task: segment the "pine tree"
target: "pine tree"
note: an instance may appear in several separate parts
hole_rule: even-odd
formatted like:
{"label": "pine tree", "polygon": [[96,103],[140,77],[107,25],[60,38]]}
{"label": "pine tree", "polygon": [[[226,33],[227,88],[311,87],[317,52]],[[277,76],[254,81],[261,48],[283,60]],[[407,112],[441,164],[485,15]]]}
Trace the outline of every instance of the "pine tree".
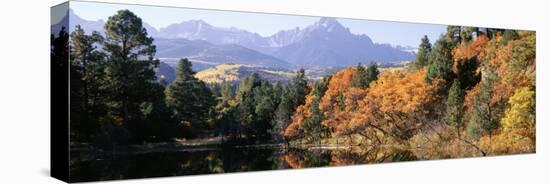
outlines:
{"label": "pine tree", "polygon": [[493,95],[493,84],[496,79],[496,75],[489,71],[485,71],[487,76],[483,76],[480,85],[480,91],[478,95],[474,97],[473,113],[469,123],[467,133],[472,137],[477,139],[483,135],[490,135],[498,128],[499,124],[499,118],[496,117],[497,113],[496,110],[498,109],[491,103],[491,99]]}
{"label": "pine tree", "polygon": [[278,105],[280,103],[282,94],[283,92],[283,84],[282,86],[281,82],[277,81],[273,86],[273,95],[275,104]]}
{"label": "pine tree", "polygon": [[74,120],[71,127],[77,139],[83,139],[87,140],[94,133],[98,130],[99,124],[97,121],[100,116],[101,112],[105,109],[101,86],[104,79],[105,58],[105,54],[96,49],[95,44],[101,43],[103,38],[99,33],[94,31],[91,35],[86,35],[82,28],[78,24],[70,36],[71,40],[70,64],[71,84],[71,107]]}
{"label": "pine tree", "polygon": [[275,117],[275,132],[283,132],[287,127],[291,119],[290,119],[294,110],[293,96],[292,91],[289,86],[290,85],[287,85],[283,87],[282,93],[280,98],[280,102],[277,107]]}
{"label": "pine tree", "polygon": [[295,78],[292,80],[292,84],[294,99],[294,110],[297,106],[305,104],[305,96],[307,95],[308,91],[307,83],[307,79],[305,75],[305,71],[304,69],[300,69],[296,74]]}
{"label": "pine tree", "polygon": [[249,92],[252,91],[253,88],[260,85],[260,78],[258,74],[254,72],[255,73],[253,73],[240,82],[238,87],[237,94],[236,99],[237,97],[237,101],[242,101],[242,97],[243,98],[245,94],[246,96],[245,92]]}
{"label": "pine tree", "polygon": [[449,91],[448,97],[446,103],[446,113],[445,118],[447,123],[451,126],[456,128],[457,132],[457,135],[460,139],[460,129],[463,125],[462,124],[462,120],[464,112],[464,92],[462,88],[459,80],[455,79],[453,82],[451,87]]}
{"label": "pine tree", "polygon": [[69,56],[69,35],[67,32],[65,27],[62,27],[62,28],[58,34],[56,38],[56,36],[52,34],[51,37],[51,50],[50,52],[52,61],[55,67],[55,71],[64,70],[66,70],[68,65],[67,60],[68,62]]}
{"label": "pine tree", "polygon": [[120,10],[114,15],[109,17],[105,25],[105,40],[102,48],[107,52],[108,58],[108,62],[106,70],[106,81],[104,86],[108,91],[114,113],[122,116],[122,125],[127,126],[131,118],[138,118],[140,113],[140,104],[146,101],[156,80],[155,74],[153,69],[158,66],[159,62],[153,58],[156,51],[155,47],[152,43],[154,38],[149,37],[145,28],[143,29],[142,20],[133,13],[127,10]]}
{"label": "pine tree", "polygon": [[419,69],[429,64],[429,55],[432,49],[432,46],[426,34],[424,36],[421,40],[416,57],[416,60],[413,65],[415,67],[413,68]]}
{"label": "pine tree", "polygon": [[366,68],[359,63],[356,67],[356,71],[355,74],[352,79],[352,84],[351,82],[352,87],[355,87],[364,89],[368,88],[369,83],[367,78],[368,76],[368,74]]}
{"label": "pine tree", "polygon": [[367,89],[371,83],[377,80],[378,79],[379,71],[377,65],[374,63],[370,63],[367,68],[366,68],[359,63],[356,68],[356,72],[353,76],[351,83],[352,87],[357,87],[363,89]]}
{"label": "pine tree", "polygon": [[222,102],[226,102],[234,98],[234,92],[232,87],[231,82],[225,81],[222,83],[221,90],[221,94]]}
{"label": "pine tree", "polygon": [[442,35],[436,42],[434,47],[430,55],[429,60],[428,70],[425,77],[425,81],[431,84],[434,79],[441,79],[445,81],[449,84],[454,77],[452,70],[452,46],[447,39]]}
{"label": "pine tree", "polygon": [[192,122],[201,121],[205,121],[208,117],[210,111],[214,103],[213,95],[205,83],[194,77],[195,72],[192,69],[192,64],[185,58],[180,60],[178,65],[176,79],[167,87],[165,92],[166,96],[166,102],[168,106],[174,109],[174,114],[180,119]]}
{"label": "pine tree", "polygon": [[274,101],[273,90],[271,84],[266,80],[261,78],[257,73],[254,73],[244,79],[239,86],[238,107],[241,125],[241,131],[245,134],[249,141],[264,141],[271,137],[271,131],[273,128],[273,123],[276,107],[277,107]]}
{"label": "pine tree", "polygon": [[377,80],[378,80],[378,75],[379,77],[380,71],[378,69],[378,65],[376,63],[372,63],[372,62],[368,65],[367,70],[367,79],[368,85],[369,87],[371,83]]}
{"label": "pine tree", "polygon": [[324,95],[326,91],[328,86],[328,82],[330,81],[330,77],[325,77],[315,83],[311,94],[313,97],[309,110],[311,114],[310,116],[306,118],[303,122],[303,129],[306,136],[311,138],[320,140],[323,135],[327,132],[327,127],[320,123],[323,121],[324,117],[322,113],[319,108],[319,106],[321,99]]}
{"label": "pine tree", "polygon": [[273,124],[272,122],[276,108],[275,96],[273,96],[273,89],[270,83],[266,80],[262,80],[259,86],[253,89],[255,107],[254,112],[255,116],[255,120],[252,124],[252,127],[255,131],[256,137],[260,140],[266,140],[272,137],[270,132],[273,128]]}

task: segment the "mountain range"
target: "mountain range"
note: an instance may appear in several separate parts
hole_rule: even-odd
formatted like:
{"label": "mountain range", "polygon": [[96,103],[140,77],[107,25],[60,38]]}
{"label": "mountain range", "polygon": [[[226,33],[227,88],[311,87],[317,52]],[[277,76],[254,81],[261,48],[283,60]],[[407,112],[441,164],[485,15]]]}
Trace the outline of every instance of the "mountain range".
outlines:
{"label": "mountain range", "polygon": [[[383,63],[414,59],[414,53],[406,47],[375,43],[366,35],[353,34],[334,18],[320,18],[319,21],[302,29],[298,27],[294,29],[282,30],[273,35],[265,37],[255,33],[233,27],[229,28],[216,27],[202,20],[191,20],[169,25],[158,30],[144,21],[143,25],[151,36],[162,41],[157,43],[158,48],[169,48],[164,43],[182,42],[182,38],[193,41],[198,40],[208,42],[213,45],[229,45],[234,49],[239,46],[249,49],[238,48],[249,56],[253,50],[262,54],[253,54],[261,57],[270,56],[288,63],[296,67],[331,66],[348,66],[361,62],[365,63],[373,61]],[[70,9],[68,13],[71,18],[70,25],[71,30],[77,25],[81,25],[86,32],[97,31],[102,32],[105,23],[103,20],[91,21],[82,19]],[[159,53],[178,52],[188,52],[183,50],[173,49],[166,51],[159,49]],[[176,41],[165,41],[170,39],[176,39]]]}
{"label": "mountain range", "polygon": [[215,44],[202,40],[191,40],[180,38],[174,38],[170,39],[164,38],[156,38],[153,43],[157,46],[157,51],[156,56],[160,58],[160,60],[167,60],[170,58],[178,59],[184,57],[196,62],[213,65],[235,63],[256,66],[267,67],[275,69],[290,69],[294,67],[287,62],[272,56],[235,44]]}
{"label": "mountain range", "polygon": [[353,65],[359,62],[365,63],[373,61],[382,63],[396,61],[410,60],[414,59],[414,53],[410,52],[407,47],[393,47],[388,44],[383,44],[373,43],[371,39],[366,35],[357,35],[352,33],[334,18],[321,18],[319,21],[302,29],[298,28],[287,30],[283,30],[269,37],[262,37],[261,35],[236,28],[221,28],[213,26],[201,20],[192,20],[170,25],[155,32],[157,38],[162,38],[169,39],[180,38],[192,40],[201,40],[220,45],[230,44],[243,46],[256,51],[282,59],[297,67],[328,66],[346,66]]}
{"label": "mountain range", "polygon": [[[143,26],[154,39],[154,43],[157,47],[156,57],[160,59],[164,68],[157,70],[159,75],[164,75],[167,80],[172,80],[173,73],[164,73],[169,70],[168,66],[175,69],[180,58],[188,58],[193,64],[193,69],[197,71],[209,69],[216,69],[215,66],[227,64],[232,71],[244,71],[249,72],[255,69],[263,69],[268,68],[275,71],[290,71],[303,68],[314,73],[316,77],[327,74],[337,68],[355,65],[360,62],[364,63],[375,62],[387,66],[404,61],[410,61],[415,59],[414,48],[406,46],[392,46],[388,44],[374,43],[369,36],[362,34],[354,34],[334,18],[321,18],[316,22],[303,28],[297,27],[293,29],[282,30],[270,36],[263,36],[253,32],[233,27],[227,28],[214,26],[200,19],[184,21],[169,25],[158,30],[143,21]],[[88,34],[95,30],[103,34],[105,20],[99,20],[94,21],[82,19],[70,8],[66,16],[58,23],[51,26],[52,33],[57,34],[63,24],[69,22],[69,31],[73,31],[76,25],[80,25]]]}

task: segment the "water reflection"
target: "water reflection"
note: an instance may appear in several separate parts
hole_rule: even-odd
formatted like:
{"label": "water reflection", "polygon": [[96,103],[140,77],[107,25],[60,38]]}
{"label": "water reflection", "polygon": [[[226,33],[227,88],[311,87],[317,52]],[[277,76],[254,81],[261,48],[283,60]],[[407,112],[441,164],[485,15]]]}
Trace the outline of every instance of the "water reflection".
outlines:
{"label": "water reflection", "polygon": [[209,150],[151,153],[132,155],[104,156],[97,158],[84,161],[79,161],[73,160],[71,164],[71,177],[73,182],[100,180],[126,179],[137,178],[190,175],[247,171],[255,171],[294,168],[305,168],[329,166],[336,166],[362,164],[416,160],[416,158],[410,151],[394,149],[376,148],[323,149],[300,149],[294,148],[288,149],[278,147],[274,148],[251,148],[213,149]]}
{"label": "water reflection", "polygon": [[337,149],[314,149],[306,150],[296,149],[287,151],[283,156],[284,160],[289,166],[291,168],[306,168],[328,166],[338,166],[364,164],[379,163],[402,161],[407,161],[418,160],[411,151],[392,148],[370,147],[372,148],[359,148]]}

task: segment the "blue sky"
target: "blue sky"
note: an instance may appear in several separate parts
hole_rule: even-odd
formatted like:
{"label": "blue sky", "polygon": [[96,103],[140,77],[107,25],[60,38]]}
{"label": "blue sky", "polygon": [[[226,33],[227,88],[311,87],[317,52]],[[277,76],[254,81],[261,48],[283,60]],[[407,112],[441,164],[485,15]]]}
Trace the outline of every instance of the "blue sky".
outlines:
{"label": "blue sky", "polygon": [[[71,2],[70,6],[77,15],[87,20],[93,20],[106,19],[121,9],[127,9],[133,12],[140,17],[145,22],[158,29],[175,23],[179,23],[183,21],[201,19],[214,26],[221,27],[234,27],[257,33],[263,36],[269,36],[281,30],[293,29],[297,27],[303,28],[319,20],[320,17],[298,16],[256,13],[248,13],[228,11],[202,10],[197,9],[177,8],[133,5],[112,4],[87,2]],[[423,35],[427,35],[432,43],[445,29],[445,25],[422,24],[382,21],[375,21],[352,19],[343,19],[339,18],[338,21],[344,26],[349,28],[352,33],[359,34],[367,34],[374,42],[381,43],[388,43],[393,45],[397,45],[417,47]]]}

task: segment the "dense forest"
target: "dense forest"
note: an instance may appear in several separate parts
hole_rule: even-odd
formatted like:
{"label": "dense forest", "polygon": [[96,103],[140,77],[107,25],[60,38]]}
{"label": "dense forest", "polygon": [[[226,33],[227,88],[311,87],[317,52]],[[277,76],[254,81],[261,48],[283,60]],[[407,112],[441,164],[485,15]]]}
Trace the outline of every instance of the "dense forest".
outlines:
{"label": "dense forest", "polygon": [[347,68],[318,80],[308,79],[303,69],[297,71],[291,81],[272,83],[254,73],[235,84],[230,82],[206,83],[196,78],[190,61],[184,57],[179,61],[175,80],[169,83],[154,75],[160,61],[155,58],[156,48],[140,18],[128,10],[120,10],[106,21],[104,34],[97,32],[87,33],[78,26],[70,34],[64,29],[56,35],[52,35],[52,61],[63,65],[68,59],[70,67],[70,145],[88,144],[101,149],[111,149],[118,146],[220,137],[222,145],[278,144],[295,147],[314,146],[357,146],[361,147],[390,146],[416,150],[415,154],[426,159],[535,152],[535,48],[535,32],[458,26],[448,26],[446,32],[432,44],[426,36],[422,38],[415,61],[402,68],[380,68],[376,62],[370,61]]}

